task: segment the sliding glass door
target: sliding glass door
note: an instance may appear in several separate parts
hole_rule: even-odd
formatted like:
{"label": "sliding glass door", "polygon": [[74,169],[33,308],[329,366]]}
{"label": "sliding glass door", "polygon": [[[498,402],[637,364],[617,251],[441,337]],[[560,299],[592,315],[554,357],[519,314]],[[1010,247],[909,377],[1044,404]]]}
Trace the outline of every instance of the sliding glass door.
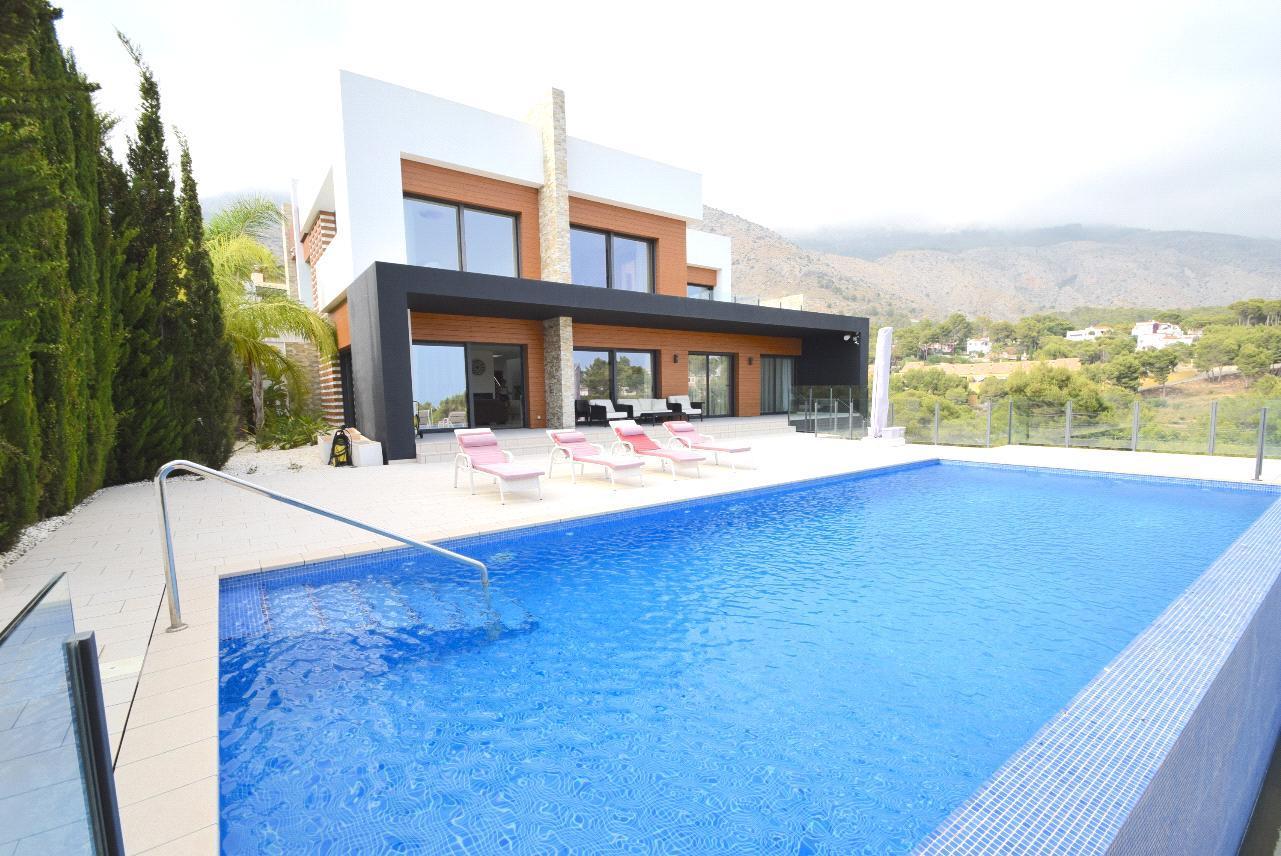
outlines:
{"label": "sliding glass door", "polygon": [[524,347],[514,345],[413,343],[411,354],[411,372],[413,396],[416,403],[419,432],[469,427],[520,427],[525,426]]}
{"label": "sliding glass door", "polygon": [[761,356],[761,414],[784,414],[789,412],[792,397],[794,357]]}
{"label": "sliding glass door", "polygon": [[469,427],[469,421],[465,346],[459,345],[414,343],[411,350],[411,372],[413,396],[417,409],[419,431]]}
{"label": "sliding glass door", "polygon": [[688,357],[689,375],[689,394],[692,401],[702,402],[704,416],[728,416],[733,414],[733,354],[690,353]]}

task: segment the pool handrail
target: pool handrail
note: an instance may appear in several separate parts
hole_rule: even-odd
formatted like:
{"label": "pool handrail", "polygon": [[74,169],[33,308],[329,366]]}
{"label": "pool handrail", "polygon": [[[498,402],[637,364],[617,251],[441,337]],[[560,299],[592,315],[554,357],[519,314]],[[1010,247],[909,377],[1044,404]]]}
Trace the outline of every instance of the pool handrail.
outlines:
{"label": "pool handrail", "polygon": [[180,470],[215,479],[258,495],[370,532],[376,535],[462,562],[479,570],[482,587],[488,588],[489,582],[488,570],[485,563],[428,542],[420,541],[297,499],[254,483],[190,461],[174,460],[161,466],[154,478],[163,541],[162,550],[170,624],[166,632],[176,632],[188,626],[181,619],[181,611],[166,494],[165,481],[171,473]]}

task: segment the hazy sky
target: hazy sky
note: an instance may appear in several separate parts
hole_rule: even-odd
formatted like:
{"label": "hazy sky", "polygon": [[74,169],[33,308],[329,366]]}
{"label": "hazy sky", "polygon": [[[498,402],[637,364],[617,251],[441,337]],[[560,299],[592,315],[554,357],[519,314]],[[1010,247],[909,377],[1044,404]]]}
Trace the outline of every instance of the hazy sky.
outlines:
{"label": "hazy sky", "polygon": [[341,67],[519,118],[550,85],[565,89],[570,134],[704,172],[706,201],[775,228],[795,229],[834,224],[927,227],[1047,225],[1068,222],[1211,230],[1281,238],[1281,2],[1018,2],[733,3],[371,2],[119,2],[64,0],[60,37],[102,89],[99,103],[131,125],[136,112],[136,77],[112,30],[117,26],[141,45],[160,82],[166,120],[188,134],[204,195],[259,189],[287,192],[289,177],[309,174],[329,159],[322,140],[335,104],[336,69]]}

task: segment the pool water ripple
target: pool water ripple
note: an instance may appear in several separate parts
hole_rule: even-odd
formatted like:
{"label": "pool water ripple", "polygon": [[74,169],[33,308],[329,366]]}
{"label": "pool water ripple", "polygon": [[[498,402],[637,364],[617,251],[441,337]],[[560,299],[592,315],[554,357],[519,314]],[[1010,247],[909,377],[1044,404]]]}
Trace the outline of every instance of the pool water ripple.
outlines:
{"label": "pool water ripple", "polygon": [[1120,480],[937,466],[491,541],[465,550],[492,564],[493,584],[487,600],[469,576],[432,556],[385,555],[222,583],[220,710],[222,842],[224,853],[487,852],[878,853],[907,851],[964,799],[1169,603],[1264,510],[1271,495]]}

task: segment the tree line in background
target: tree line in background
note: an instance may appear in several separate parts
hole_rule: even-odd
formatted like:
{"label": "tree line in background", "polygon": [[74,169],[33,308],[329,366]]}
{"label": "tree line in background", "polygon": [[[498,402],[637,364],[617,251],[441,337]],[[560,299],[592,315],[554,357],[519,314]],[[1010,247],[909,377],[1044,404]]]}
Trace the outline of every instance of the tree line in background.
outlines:
{"label": "tree line in background", "polygon": [[[1132,407],[1140,405],[1142,436],[1155,444],[1165,442],[1185,451],[1202,451],[1209,423],[1209,402],[1218,401],[1218,420],[1225,433],[1252,438],[1261,406],[1274,406],[1281,395],[1281,379],[1274,370],[1281,364],[1281,300],[1254,299],[1219,307],[1155,312],[1129,309],[1083,310],[1077,315],[1040,314],[1010,322],[952,316],[942,322],[920,322],[895,331],[897,371],[891,375],[891,394],[896,406],[896,419],[917,439],[930,437],[936,408],[943,427],[966,426],[971,435],[980,430],[983,417],[976,404],[1012,401],[1017,423],[1027,431],[1041,416],[1052,421],[1060,435],[1064,408],[1070,400],[1076,413],[1093,422],[1100,442],[1116,441],[1118,447],[1128,447]],[[965,338],[989,336],[995,358],[1028,360],[1007,376],[983,376],[987,368],[943,370],[944,365],[988,360],[940,352],[940,344],[963,353]],[[1194,344],[1172,343],[1163,348],[1138,351],[1130,331],[1136,319],[1166,321],[1202,333]],[[1091,341],[1067,341],[1065,332],[1091,325],[1113,327],[1112,332]],[[1165,386],[1177,368],[1184,380],[1200,371],[1201,378],[1167,401]],[[1079,359],[1080,369],[1046,361],[1066,357]],[[1276,421],[1269,428],[1269,442],[1281,441]],[[1147,395],[1139,394],[1146,380],[1160,388]],[[1225,384],[1225,367],[1236,368],[1230,384]],[[925,364],[903,369],[902,363],[916,360]],[[995,356],[1008,347],[1009,357]]]}
{"label": "tree line in background", "polygon": [[114,121],[95,110],[92,85],[57,41],[55,22],[61,13],[43,0],[8,0],[0,5],[0,550],[9,547],[27,522],[64,512],[103,485],[149,478],[168,459],[187,458],[218,468],[232,452],[240,378],[237,360],[250,370],[269,361],[260,342],[239,348],[245,336],[283,327],[325,337],[312,318],[291,328],[296,313],[286,309],[286,322],[236,317],[237,328],[229,332],[224,308],[239,301],[215,275],[187,142],[179,135],[178,182],[166,141],[158,85],[135,45],[120,37],[139,70],[141,110],[122,165],[105,142]]}

